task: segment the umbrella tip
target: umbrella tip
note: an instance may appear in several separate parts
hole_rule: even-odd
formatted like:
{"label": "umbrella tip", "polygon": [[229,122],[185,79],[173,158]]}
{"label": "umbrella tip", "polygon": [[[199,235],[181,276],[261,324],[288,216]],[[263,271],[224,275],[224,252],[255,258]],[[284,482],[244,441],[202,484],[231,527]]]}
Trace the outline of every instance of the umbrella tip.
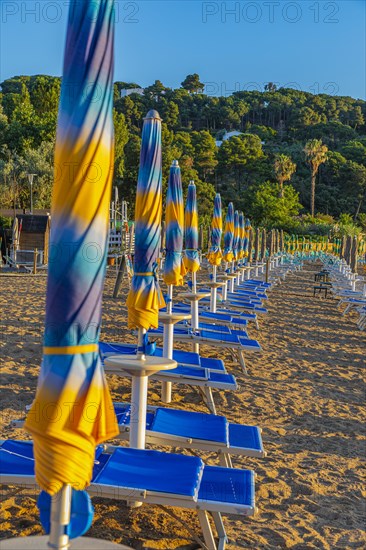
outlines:
{"label": "umbrella tip", "polygon": [[189,181],[190,186],[191,185],[194,185],[194,180],[193,179]]}
{"label": "umbrella tip", "polygon": [[144,119],[144,120],[151,119],[157,119],[161,121],[162,120],[159,114],[156,110],[153,109],[149,111]]}
{"label": "umbrella tip", "polygon": [[178,160],[174,160],[173,159],[172,164],[171,166],[174,167],[179,167],[179,163]]}

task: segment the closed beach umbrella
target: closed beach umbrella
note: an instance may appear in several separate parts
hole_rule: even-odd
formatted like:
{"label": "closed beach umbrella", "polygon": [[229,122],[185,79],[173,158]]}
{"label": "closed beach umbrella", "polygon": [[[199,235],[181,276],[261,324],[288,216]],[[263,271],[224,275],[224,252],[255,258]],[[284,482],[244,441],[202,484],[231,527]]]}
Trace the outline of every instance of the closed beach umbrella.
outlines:
{"label": "closed beach umbrella", "polygon": [[165,304],[158,282],[156,271],[160,240],[162,208],[162,166],[161,143],[161,119],[156,110],[150,110],[145,118],[143,127],[139,170],[136,195],[135,212],[135,245],[134,272],[127,300],[128,312],[128,325],[130,329],[148,329],[158,327],[158,312]]}
{"label": "closed beach umbrella", "polygon": [[173,161],[170,171],[167,190],[165,223],[166,231],[166,253],[163,274],[163,280],[168,286],[175,285],[179,286],[183,284],[183,278],[186,272],[183,262],[182,254],[183,244],[184,222],[184,211],[183,198],[180,167],[179,169],[178,161]]}
{"label": "closed beach umbrella", "polygon": [[261,237],[261,260],[263,261],[266,255],[266,242],[267,240],[266,231],[267,230],[263,229]]}
{"label": "closed beach umbrella", "polygon": [[254,258],[253,258],[255,262],[258,262],[259,258],[260,248],[260,230],[257,226],[255,234],[254,249]]}
{"label": "closed beach umbrella", "polygon": [[227,262],[232,262],[234,258],[233,251],[234,227],[234,207],[231,201],[228,206],[228,210],[227,212],[225,224],[224,245],[224,260]]}
{"label": "closed beach umbrella", "polygon": [[240,233],[239,220],[239,212],[235,210],[234,217],[234,230],[233,247],[233,251],[234,257],[237,261],[238,258],[239,248]]}
{"label": "closed beach umbrella", "polygon": [[249,219],[248,218],[245,220],[244,237],[243,247],[244,251],[244,257],[248,259],[249,253],[249,245],[251,229],[251,223]]}
{"label": "closed beach umbrella", "polygon": [[69,486],[79,490],[85,488],[91,481],[96,445],[119,434],[111,399],[98,353],[102,295],[107,251],[108,217],[113,167],[113,127],[112,116],[113,94],[113,52],[114,18],[113,3],[100,0],[81,2],[71,1],[67,35],[55,153],[55,165],[58,177],[54,181],[52,200],[52,224],[50,242],[50,259],[48,273],[43,357],[36,396],[24,425],[34,438],[35,472],[38,485],[52,495]]}
{"label": "closed beach umbrella", "polygon": [[198,215],[197,210],[196,187],[194,183],[189,183],[185,212],[185,225],[184,229],[185,243],[185,248],[184,263],[188,272],[195,273],[200,269],[200,263],[198,249]]}
{"label": "closed beach umbrella", "polygon": [[213,271],[212,275],[213,281],[213,285],[211,289],[211,294],[210,309],[212,312],[216,312],[217,295],[216,281],[217,277],[217,268],[221,263],[223,256],[221,250],[222,224],[222,206],[220,194],[216,194],[214,201],[214,209],[211,228],[211,245],[208,256],[208,261],[213,267]]}
{"label": "closed beach umbrella", "polygon": [[211,246],[208,255],[208,260],[211,265],[216,266],[220,265],[222,260],[221,244],[222,230],[222,207],[221,198],[220,194],[216,194],[214,201],[214,209],[211,228]]}
{"label": "closed beach umbrella", "polygon": [[245,220],[243,212],[239,212],[239,238],[238,255],[239,259],[243,259],[244,257],[244,249],[245,229]]}

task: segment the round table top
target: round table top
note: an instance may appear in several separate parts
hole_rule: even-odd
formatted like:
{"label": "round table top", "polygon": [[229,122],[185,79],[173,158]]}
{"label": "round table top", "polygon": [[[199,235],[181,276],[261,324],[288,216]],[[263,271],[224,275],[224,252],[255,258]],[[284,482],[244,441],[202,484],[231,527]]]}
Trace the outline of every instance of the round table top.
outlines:
{"label": "round table top", "polygon": [[178,295],[178,297],[185,298],[188,300],[193,301],[197,301],[203,298],[209,297],[212,294],[209,292],[202,292],[196,293],[190,292],[186,292]]}
{"label": "round table top", "polygon": [[231,278],[227,275],[220,275],[220,280],[222,280],[224,282],[230,279]]}
{"label": "round table top", "polygon": [[237,276],[237,274],[232,273],[227,275],[228,279],[236,278]]}
{"label": "round table top", "polygon": [[111,367],[116,369],[125,371],[133,376],[149,376],[159,371],[173,369],[177,367],[177,362],[173,360],[162,357],[150,356],[144,356],[144,358],[134,355],[110,355],[104,359],[104,363],[107,367]]}
{"label": "round table top", "polygon": [[[36,550],[49,549],[48,543],[49,539],[49,536],[30,536],[26,537],[19,537],[1,541],[1,550]],[[111,550],[133,550],[129,547],[101,539],[97,539],[88,537],[80,537],[70,541],[70,550],[102,550],[100,549]]]}
{"label": "round table top", "polygon": [[219,281],[213,282],[215,281],[211,281],[205,284],[208,284],[206,285],[212,288],[217,288],[225,285],[226,283],[223,281]]}
{"label": "round table top", "polygon": [[191,319],[191,314],[187,313],[171,313],[161,312],[163,313],[159,313],[159,321],[160,321],[164,324],[174,324],[179,322],[185,320]]}

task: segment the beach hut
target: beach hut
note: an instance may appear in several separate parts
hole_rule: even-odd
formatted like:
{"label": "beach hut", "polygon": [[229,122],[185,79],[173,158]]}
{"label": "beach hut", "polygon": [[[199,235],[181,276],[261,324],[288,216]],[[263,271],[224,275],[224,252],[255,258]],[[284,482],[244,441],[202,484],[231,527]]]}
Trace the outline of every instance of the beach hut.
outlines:
{"label": "beach hut", "polygon": [[16,217],[18,229],[17,247],[16,254],[16,263],[33,263],[34,251],[38,250],[38,264],[48,264],[48,253],[50,230],[50,222],[51,218],[49,214],[44,215],[22,214],[18,214]]}

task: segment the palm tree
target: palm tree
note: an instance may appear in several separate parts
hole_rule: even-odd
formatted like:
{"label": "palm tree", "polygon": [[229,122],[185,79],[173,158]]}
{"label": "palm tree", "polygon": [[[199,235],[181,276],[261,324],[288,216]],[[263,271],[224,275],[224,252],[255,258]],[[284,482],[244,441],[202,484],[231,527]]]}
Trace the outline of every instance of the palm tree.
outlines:
{"label": "palm tree", "polygon": [[326,161],[327,157],[328,147],[321,142],[323,141],[316,139],[312,139],[305,144],[304,151],[307,161],[310,166],[311,174],[311,216],[314,217],[315,203],[315,192],[316,178],[320,165]]}
{"label": "palm tree", "polygon": [[290,180],[293,174],[296,170],[296,165],[288,155],[280,154],[275,157],[274,167],[276,178],[280,186],[280,192],[279,197],[283,199],[284,193],[283,186],[284,182]]}

